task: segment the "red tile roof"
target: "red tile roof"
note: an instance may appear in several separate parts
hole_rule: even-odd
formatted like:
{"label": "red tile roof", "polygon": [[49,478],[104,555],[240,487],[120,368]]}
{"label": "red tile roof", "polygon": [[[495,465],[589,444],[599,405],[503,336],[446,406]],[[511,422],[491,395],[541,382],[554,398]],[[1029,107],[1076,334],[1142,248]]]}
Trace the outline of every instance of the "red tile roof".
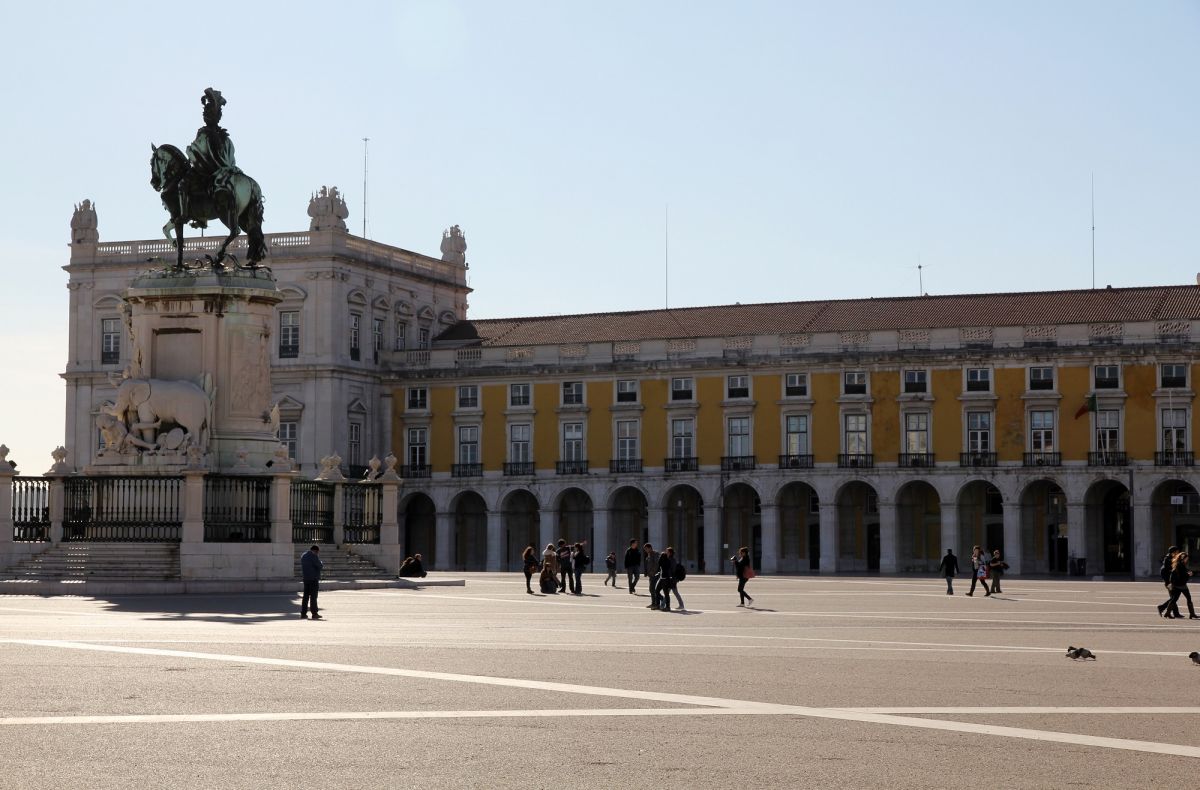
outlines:
{"label": "red tile roof", "polygon": [[437,339],[460,342],[476,340],[483,346],[516,346],[737,336],[767,334],[1072,324],[1118,321],[1135,322],[1176,319],[1200,319],[1200,285],[1085,290],[953,295],[772,303],[464,321],[451,327]]}

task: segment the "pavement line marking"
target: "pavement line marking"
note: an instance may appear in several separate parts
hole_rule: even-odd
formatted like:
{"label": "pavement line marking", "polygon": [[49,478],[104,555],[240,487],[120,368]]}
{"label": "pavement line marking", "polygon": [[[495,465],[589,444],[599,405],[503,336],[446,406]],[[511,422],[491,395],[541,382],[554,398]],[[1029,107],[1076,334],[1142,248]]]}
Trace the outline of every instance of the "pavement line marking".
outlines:
{"label": "pavement line marking", "polygon": [[1009,707],[889,707],[839,708],[848,711],[890,714],[913,715],[926,714],[930,715],[1021,714],[1101,714],[1150,715],[1200,714],[1200,707],[1084,707],[1064,706],[1056,707],[1013,706]]}
{"label": "pavement line marking", "polygon": [[107,645],[97,645],[55,640],[6,640],[11,643],[35,646],[94,651],[294,667],[321,670],[408,677],[540,690],[711,707],[744,713],[768,713],[974,734],[1200,758],[1200,747],[1049,731],[829,708],[805,707],[701,696],[621,689],[522,679],[295,660]]}

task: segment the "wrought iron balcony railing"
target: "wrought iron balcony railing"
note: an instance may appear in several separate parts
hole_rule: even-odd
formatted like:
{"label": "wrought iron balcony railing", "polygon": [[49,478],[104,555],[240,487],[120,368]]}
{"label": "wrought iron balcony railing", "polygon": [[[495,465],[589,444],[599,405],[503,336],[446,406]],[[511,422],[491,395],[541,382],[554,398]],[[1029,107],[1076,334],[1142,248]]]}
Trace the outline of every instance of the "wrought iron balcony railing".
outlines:
{"label": "wrought iron balcony railing", "polygon": [[664,471],[669,473],[672,472],[691,472],[698,471],[698,457],[676,457],[664,459]]}
{"label": "wrought iron balcony railing", "polygon": [[756,469],[756,456],[750,455],[746,456],[723,456],[721,460],[721,467],[722,471],[750,471]]}
{"label": "wrought iron balcony railing", "polygon": [[932,453],[900,453],[898,457],[898,465],[902,468],[925,468],[935,466],[935,455]]}
{"label": "wrought iron balcony railing", "polygon": [[960,453],[960,467],[997,467],[997,455],[995,452],[977,451]]}
{"label": "wrought iron balcony railing", "polygon": [[1123,451],[1103,451],[1101,452],[1089,452],[1088,457],[1088,466],[1127,466],[1128,462],[1127,453]]}
{"label": "wrought iron balcony railing", "polygon": [[503,468],[504,475],[509,476],[531,476],[535,474],[535,466],[533,462],[505,462]]}
{"label": "wrought iron balcony railing", "polygon": [[478,477],[483,475],[483,467],[482,463],[461,463],[452,465],[451,473],[453,477]]}
{"label": "wrought iron balcony railing", "polygon": [[839,468],[874,468],[874,458],[872,453],[847,453],[838,455],[838,464]]}
{"label": "wrought iron balcony railing", "polygon": [[609,461],[609,469],[610,473],[641,473],[643,469],[642,459],[614,459]]}
{"label": "wrought iron balcony railing", "polygon": [[431,467],[427,464],[420,464],[418,465],[405,465],[401,466],[400,474],[402,478],[429,478],[431,475]]}
{"label": "wrought iron balcony railing", "polygon": [[1061,466],[1061,452],[1043,451],[1029,452],[1024,454],[1024,467],[1034,467],[1049,466],[1054,467]]}
{"label": "wrought iron balcony railing", "polygon": [[813,456],[810,454],[789,454],[785,455],[780,455],[778,465],[780,469],[809,469],[813,468]]}
{"label": "wrought iron balcony railing", "polygon": [[560,461],[556,462],[556,473],[559,475],[582,475],[588,473],[588,462],[585,460],[571,460],[569,461]]}
{"label": "wrought iron balcony railing", "polygon": [[1166,451],[1160,451],[1155,453],[1155,464],[1158,466],[1182,466],[1189,467],[1194,466],[1194,451],[1172,450]]}

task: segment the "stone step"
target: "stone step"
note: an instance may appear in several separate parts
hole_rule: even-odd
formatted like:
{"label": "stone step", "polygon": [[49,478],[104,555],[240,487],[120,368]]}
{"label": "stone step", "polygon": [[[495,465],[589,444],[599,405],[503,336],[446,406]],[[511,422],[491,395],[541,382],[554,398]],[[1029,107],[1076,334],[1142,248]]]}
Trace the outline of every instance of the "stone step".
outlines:
{"label": "stone step", "polygon": [[[325,544],[321,549],[320,554],[323,564],[322,579],[374,579],[383,580],[395,577],[376,565],[368,559],[351,553],[344,549]],[[294,568],[294,574],[298,579],[301,575],[300,556],[309,548],[305,546],[296,548]]]}
{"label": "stone step", "polygon": [[27,558],[13,567],[0,572],[0,579],[27,579],[31,578],[165,580],[180,579],[179,550],[175,543],[79,543],[71,542],[51,547],[41,554]]}

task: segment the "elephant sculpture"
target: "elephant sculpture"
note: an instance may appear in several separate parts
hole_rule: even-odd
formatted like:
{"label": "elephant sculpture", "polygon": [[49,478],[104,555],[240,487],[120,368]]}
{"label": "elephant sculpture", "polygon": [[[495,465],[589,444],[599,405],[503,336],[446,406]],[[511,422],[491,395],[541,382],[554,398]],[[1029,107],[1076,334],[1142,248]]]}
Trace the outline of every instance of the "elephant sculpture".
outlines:
{"label": "elephant sculpture", "polygon": [[127,441],[126,444],[145,449],[154,446],[159,452],[166,451],[184,453],[191,447],[197,447],[203,452],[207,447],[211,410],[211,394],[190,381],[128,378],[121,381],[117,388],[116,404],[103,411],[122,422],[131,435],[140,434],[137,441]]}

